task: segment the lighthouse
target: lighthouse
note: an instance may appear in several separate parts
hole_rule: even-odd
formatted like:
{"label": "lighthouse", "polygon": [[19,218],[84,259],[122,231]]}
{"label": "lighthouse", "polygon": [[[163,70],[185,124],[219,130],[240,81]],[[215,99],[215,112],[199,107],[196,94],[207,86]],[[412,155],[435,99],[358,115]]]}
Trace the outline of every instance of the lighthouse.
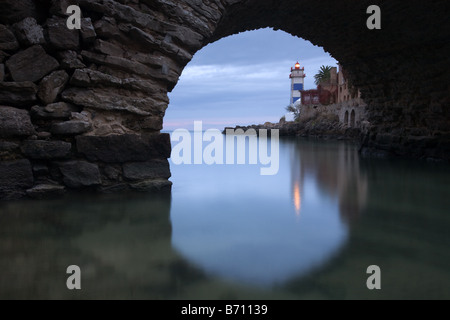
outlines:
{"label": "lighthouse", "polygon": [[299,62],[295,63],[295,67],[291,68],[290,78],[291,80],[291,97],[290,104],[296,104],[294,103],[301,99],[301,93],[304,89],[304,79],[306,76],[304,72],[304,68],[305,67],[301,68]]}

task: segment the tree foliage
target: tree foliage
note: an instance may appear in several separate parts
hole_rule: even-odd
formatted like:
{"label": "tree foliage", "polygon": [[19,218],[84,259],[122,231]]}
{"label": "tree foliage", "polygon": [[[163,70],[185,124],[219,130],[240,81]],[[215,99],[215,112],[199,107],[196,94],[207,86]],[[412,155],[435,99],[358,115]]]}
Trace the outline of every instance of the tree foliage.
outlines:
{"label": "tree foliage", "polygon": [[318,85],[331,79],[331,73],[332,67],[330,66],[321,66],[319,72],[314,76],[315,80],[315,84]]}
{"label": "tree foliage", "polygon": [[286,109],[287,112],[294,114],[294,118],[296,122],[297,121],[300,119],[300,105],[296,106],[293,104],[290,105],[286,107]]}

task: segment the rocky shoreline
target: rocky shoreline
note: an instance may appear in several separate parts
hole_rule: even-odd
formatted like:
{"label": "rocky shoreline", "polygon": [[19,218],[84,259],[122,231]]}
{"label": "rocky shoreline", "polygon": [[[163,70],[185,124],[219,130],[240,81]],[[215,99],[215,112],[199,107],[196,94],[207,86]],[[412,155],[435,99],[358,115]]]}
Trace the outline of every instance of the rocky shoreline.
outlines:
{"label": "rocky shoreline", "polygon": [[294,122],[290,122],[282,121],[278,123],[267,123],[259,125],[242,126],[238,126],[234,128],[225,128],[223,133],[225,134],[227,129],[231,129],[236,130],[241,129],[245,131],[251,129],[255,129],[257,133],[262,129],[273,130],[278,129],[280,136],[295,136],[321,139],[328,140],[348,140],[358,142],[360,141],[362,134],[361,130],[357,128],[350,128],[346,125],[340,123],[338,117],[333,115],[318,115],[308,119],[304,119]]}
{"label": "rocky shoreline", "polygon": [[[268,134],[270,137],[270,129],[279,129],[279,137],[299,137],[326,140],[349,141],[359,145],[359,152],[363,157],[387,159],[392,158],[419,159],[431,162],[449,162],[445,157],[435,156],[420,156],[418,147],[415,152],[409,148],[402,150],[395,150],[390,144],[383,148],[378,147],[374,148],[372,145],[371,137],[367,129],[364,129],[370,123],[364,124],[362,129],[358,128],[352,128],[340,122],[337,116],[329,114],[321,114],[313,117],[293,122],[280,121],[279,123],[272,123],[268,122],[260,125],[240,126],[233,128],[225,128],[222,134],[225,134],[227,129],[237,130],[241,128],[245,132],[250,129],[255,129],[258,135],[260,129],[265,129],[269,130]],[[426,137],[422,140],[416,139],[419,147],[428,141]]]}

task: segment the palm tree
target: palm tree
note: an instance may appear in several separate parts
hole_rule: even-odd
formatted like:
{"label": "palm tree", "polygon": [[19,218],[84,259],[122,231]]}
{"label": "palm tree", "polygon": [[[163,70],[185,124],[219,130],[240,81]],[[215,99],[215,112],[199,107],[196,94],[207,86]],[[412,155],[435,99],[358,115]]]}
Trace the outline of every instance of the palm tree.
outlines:
{"label": "palm tree", "polygon": [[331,72],[332,68],[331,66],[321,66],[321,67],[318,73],[314,76],[315,80],[315,84],[318,85],[326,81],[330,80],[331,76]]}

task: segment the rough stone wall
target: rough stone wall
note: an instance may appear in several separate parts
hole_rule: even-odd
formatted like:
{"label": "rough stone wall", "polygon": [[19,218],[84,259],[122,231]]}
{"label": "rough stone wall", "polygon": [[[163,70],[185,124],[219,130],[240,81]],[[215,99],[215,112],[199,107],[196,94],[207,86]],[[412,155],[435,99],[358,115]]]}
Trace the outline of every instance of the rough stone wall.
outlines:
{"label": "rough stone wall", "polygon": [[[147,191],[169,190],[171,185],[168,159],[170,155],[170,140],[168,134],[161,134],[163,116],[168,105],[167,91],[175,86],[183,66],[192,58],[192,52],[201,47],[201,35],[159,12],[154,12],[154,2],[122,1],[3,1],[0,5],[0,71],[0,199],[10,199],[25,196],[36,198],[59,195],[69,189],[91,189],[103,192],[120,192],[128,190]],[[81,31],[66,28],[66,9],[71,4],[80,5],[83,15]],[[181,5],[174,9],[191,16]]]}
{"label": "rough stone wall", "polygon": [[[197,51],[212,41],[243,31],[266,27],[280,29],[324,47],[348,70],[354,84],[361,89],[362,97],[368,104],[369,123],[363,140],[365,150],[413,156],[450,159],[449,103],[450,99],[450,29],[449,24],[450,4],[447,0],[405,1],[254,0],[1,0],[0,9],[0,198],[6,199],[24,196],[39,197],[62,193],[66,189],[92,188],[104,192],[116,192],[130,189],[142,191],[170,189],[168,159],[170,155],[169,136],[160,133],[163,118],[169,101],[166,93],[174,88],[183,69]],[[369,31],[366,27],[366,8],[372,4],[381,4],[383,15],[382,31]],[[80,5],[83,15],[81,31],[66,29],[66,8],[71,4]]]}
{"label": "rough stone wall", "polygon": [[[312,105],[305,105],[301,106],[301,119],[308,119],[313,118],[320,114],[325,115],[334,115],[338,116],[340,123],[349,127],[350,128],[365,129],[365,126],[367,126],[367,105],[360,99],[356,99],[348,101],[329,105],[320,105],[316,106]],[[354,124],[352,120],[351,114],[354,113]]]}

